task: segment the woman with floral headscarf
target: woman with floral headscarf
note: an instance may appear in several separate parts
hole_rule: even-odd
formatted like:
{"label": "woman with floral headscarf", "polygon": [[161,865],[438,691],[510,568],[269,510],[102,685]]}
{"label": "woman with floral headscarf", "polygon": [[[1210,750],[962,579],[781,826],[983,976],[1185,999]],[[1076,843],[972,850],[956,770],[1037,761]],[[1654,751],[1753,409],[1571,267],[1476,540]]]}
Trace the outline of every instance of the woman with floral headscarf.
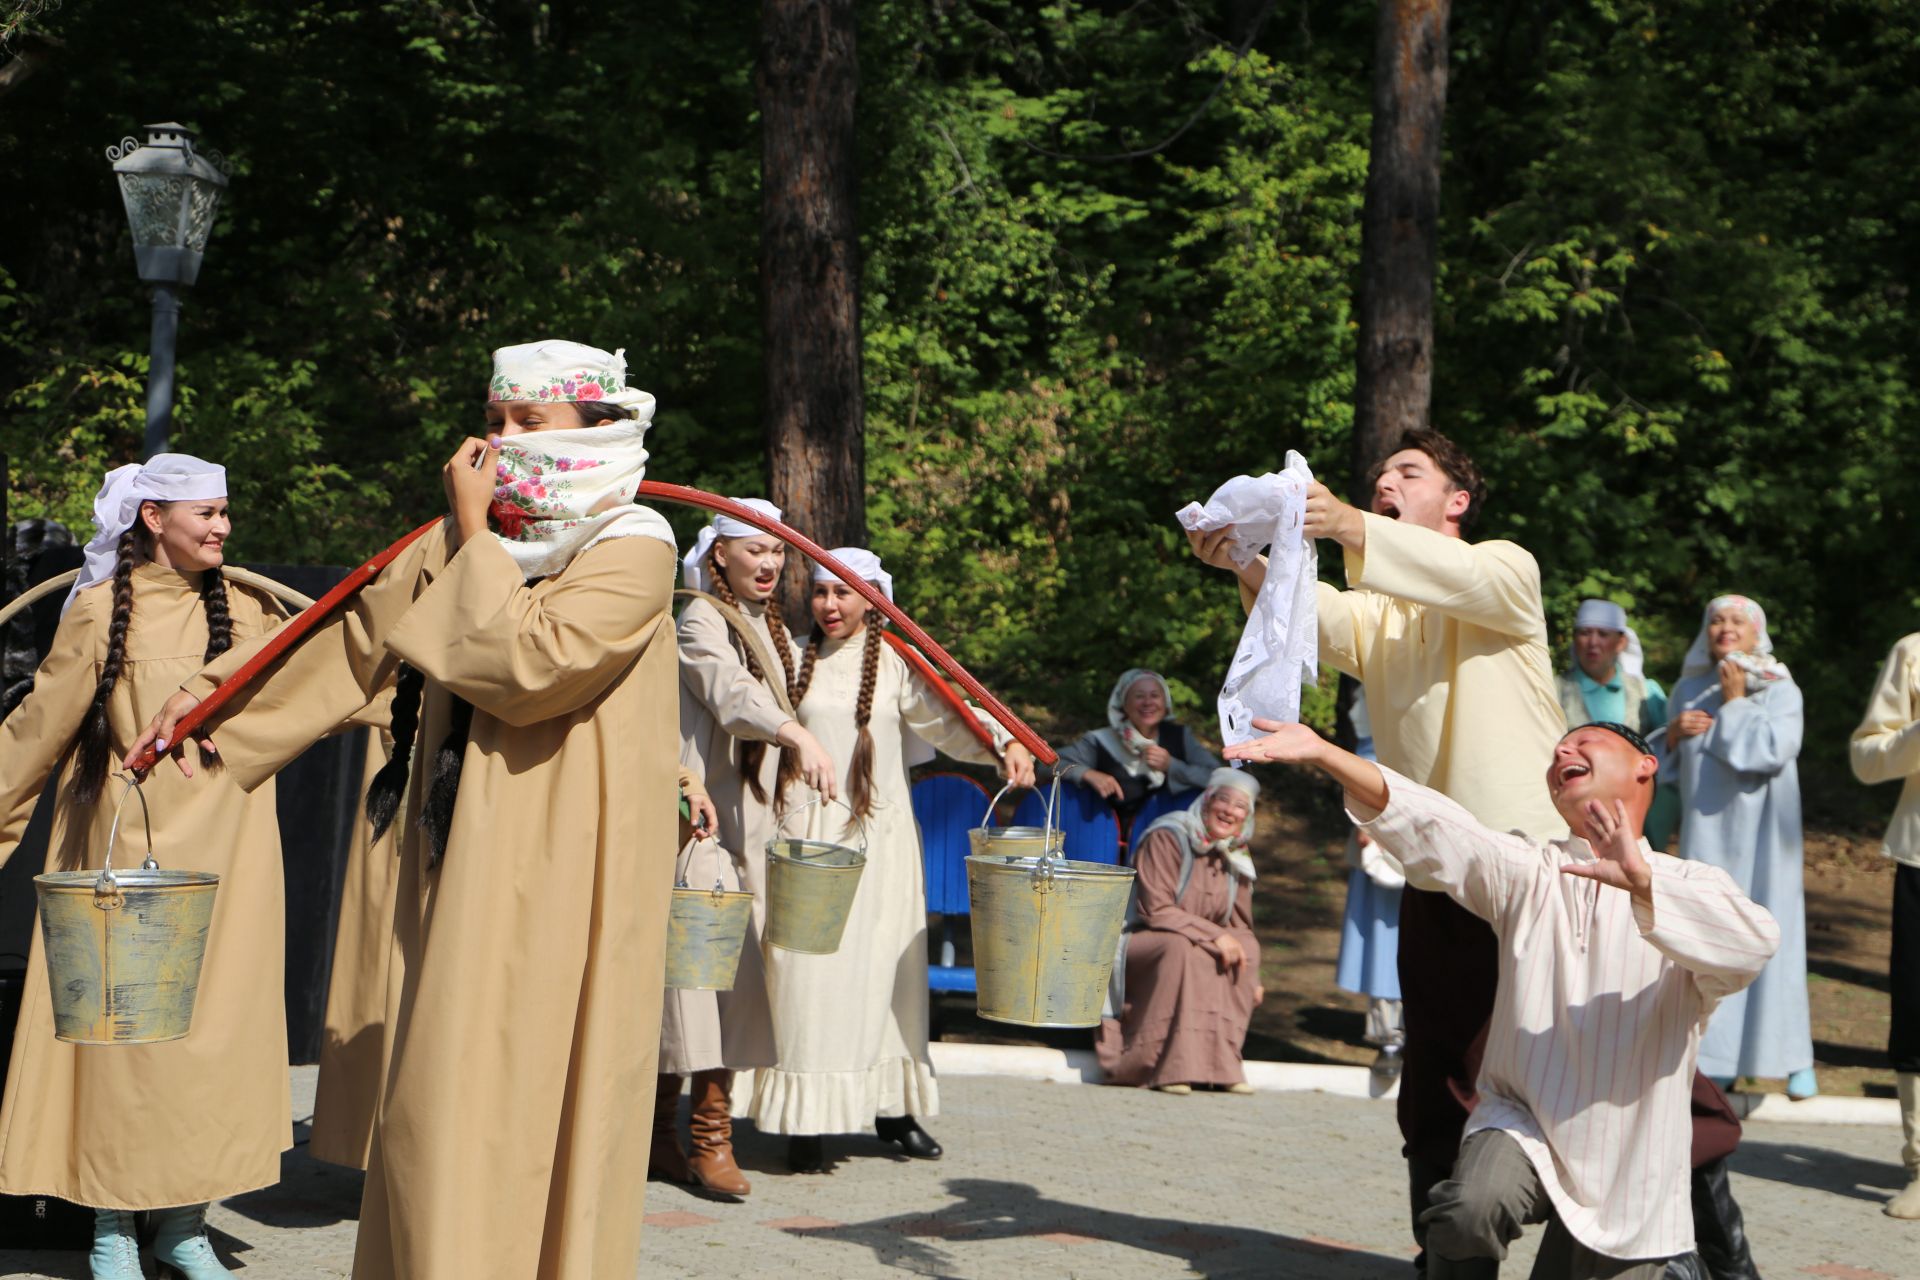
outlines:
{"label": "woman with floral headscarf", "polygon": [[1108,727],[1087,732],[1062,752],[1054,770],[1063,778],[1087,787],[1114,803],[1123,828],[1153,793],[1176,793],[1200,789],[1220,762],[1181,724],[1171,719],[1172,699],[1165,679],[1152,670],[1135,668],[1123,673],[1111,692],[1107,709]]}
{"label": "woman with floral headscarf", "polygon": [[[571,1280],[632,1275],[637,1264],[662,1008],[665,922],[677,847],[678,675],[670,604],[677,553],[665,519],[633,501],[645,469],[653,396],[627,386],[621,354],[549,340],[495,351],[482,437],[464,440],[443,469],[449,517],[410,544],[367,588],[225,707],[211,729],[237,782],[255,788],[339,721],[392,687],[394,758],[368,791],[376,833],[392,822],[398,843],[391,1065],[379,1104],[352,1271],[359,1280],[468,1280],[479,1275]],[[168,748],[177,719],[257,652],[246,644],[187,681],[141,741]]]}
{"label": "woman with floral headscarf", "polygon": [[1252,931],[1251,902],[1255,872],[1249,852],[1259,783],[1244,771],[1215,769],[1202,795],[1186,810],[1165,815],[1151,825],[1135,847],[1136,881],[1109,1011],[1096,1034],[1095,1049],[1108,1084],[1149,1086],[1167,1093],[1189,1094],[1195,1085],[1218,1087],[1236,1095],[1254,1092],[1246,1082],[1241,1053],[1251,1014],[1264,995],[1259,976],[1261,951]]}
{"label": "woman with floral headscarf", "polygon": [[1677,773],[1682,799],[1681,856],[1721,867],[1780,923],[1781,939],[1777,952],[1750,988],[1720,1001],[1700,1045],[1699,1070],[1727,1085],[1737,1076],[1787,1078],[1789,1095],[1800,1099],[1816,1093],[1807,987],[1801,806],[1796,764],[1803,734],[1803,699],[1786,666],[1775,657],[1762,608],[1741,595],[1712,599],[1670,699],[1668,769]]}

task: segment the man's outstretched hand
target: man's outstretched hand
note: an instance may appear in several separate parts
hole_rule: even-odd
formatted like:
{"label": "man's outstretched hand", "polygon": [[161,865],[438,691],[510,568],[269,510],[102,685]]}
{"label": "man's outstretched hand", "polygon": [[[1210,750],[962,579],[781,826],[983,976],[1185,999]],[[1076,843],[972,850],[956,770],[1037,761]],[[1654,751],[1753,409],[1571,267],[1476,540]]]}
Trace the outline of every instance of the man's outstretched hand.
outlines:
{"label": "man's outstretched hand", "polygon": [[1564,874],[1592,879],[1629,892],[1642,901],[1651,902],[1652,873],[1650,865],[1640,851],[1640,838],[1632,826],[1624,803],[1616,799],[1609,804],[1591,800],[1586,804],[1587,841],[1597,859],[1592,862],[1572,863],[1560,867]]}

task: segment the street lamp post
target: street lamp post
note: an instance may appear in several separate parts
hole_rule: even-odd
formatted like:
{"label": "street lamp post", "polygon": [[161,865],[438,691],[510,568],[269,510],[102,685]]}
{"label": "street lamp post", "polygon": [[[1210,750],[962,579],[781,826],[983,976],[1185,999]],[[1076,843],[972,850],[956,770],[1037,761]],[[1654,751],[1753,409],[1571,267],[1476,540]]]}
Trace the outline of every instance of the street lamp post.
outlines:
{"label": "street lamp post", "polygon": [[105,151],[118,178],[132,235],[138,275],[152,287],[151,353],[144,449],[146,457],[165,451],[174,395],[175,350],[180,309],[179,292],[195,282],[220,200],[228,184],[225,161],[217,152],[195,150],[193,131],[175,122],[147,125],[148,138],[144,146],[130,135]]}

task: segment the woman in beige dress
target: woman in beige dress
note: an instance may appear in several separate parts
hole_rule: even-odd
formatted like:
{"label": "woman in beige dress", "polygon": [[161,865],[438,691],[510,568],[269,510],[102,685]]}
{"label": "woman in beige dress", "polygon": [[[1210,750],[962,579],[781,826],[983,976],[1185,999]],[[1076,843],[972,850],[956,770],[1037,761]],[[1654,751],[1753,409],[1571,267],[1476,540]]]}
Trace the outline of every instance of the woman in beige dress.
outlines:
{"label": "woman in beige dress", "polygon": [[[734,1069],[772,1067],[775,1050],[760,952],[765,913],[765,848],[775,831],[775,796],[785,782],[798,779],[830,793],[836,784],[834,762],[817,740],[787,709],[797,693],[795,658],[776,593],[787,552],[782,540],[724,514],[710,522],[683,563],[685,585],[734,608],[775,665],[770,671],[710,600],[694,599],[682,613],[679,624],[681,763],[702,774],[716,807],[718,844],[733,857],[719,869],[722,885],[754,893],[753,916],[731,992],[668,991],[665,1002],[650,1174],[726,1197],[745,1196],[751,1187],[732,1157],[729,1093]],[[677,1127],[677,1099],[684,1078],[691,1076],[691,1156],[681,1147]],[[743,504],[777,521],[781,511],[761,499],[743,499]]]}
{"label": "woman in beige dress", "polygon": [[[837,789],[847,804],[801,803],[788,812],[783,829],[792,836],[866,847],[867,858],[838,951],[825,956],[767,947],[765,959],[776,1052],[775,1066],[738,1076],[735,1105],[764,1132],[790,1135],[788,1161],[794,1171],[825,1171],[824,1135],[874,1130],[912,1156],[934,1159],[942,1150],[915,1119],[938,1114],[938,1092],[929,1057],[925,884],[919,834],[912,811],[906,752],[911,735],[960,760],[997,764],[1019,786],[1033,783],[1033,757],[998,726],[987,722],[999,755],[983,747],[970,725],[883,643],[865,601],[845,584],[816,568],[811,603],[814,627],[797,679],[799,716],[843,770]],[[833,555],[891,597],[891,580],[871,551],[843,547]]]}
{"label": "woman in beige dress", "polygon": [[[631,1276],[637,1264],[663,980],[664,931],[675,847],[678,725],[671,608],[676,553],[665,520],[631,501],[644,472],[652,396],[625,387],[622,359],[576,343],[546,342],[496,351],[485,421],[501,445],[468,439],[444,469],[451,516],[411,544],[352,602],[229,704],[212,730],[239,783],[256,787],[336,721],[394,685],[395,773],[375,789],[375,816],[398,819],[400,904],[393,915],[401,989],[363,1199],[354,1266],[356,1280],[470,1280],[477,1276],[575,1280]],[[188,683],[167,711],[175,719],[251,655],[239,648]],[[148,735],[171,738],[165,718]]]}
{"label": "woman in beige dress", "polygon": [[[277,1183],[281,1153],[291,1145],[287,1041],[283,1001],[284,891],[273,787],[244,792],[232,772],[209,768],[199,778],[155,777],[144,788],[154,818],[153,851],[165,868],[220,875],[190,1033],[182,1039],[154,1044],[78,1045],[56,1040],[40,929],[34,929],[26,988],[0,1113],[0,1193],[50,1195],[96,1208],[92,1276],[136,1280],[142,1276],[133,1213],[156,1210],[158,1266],[194,1280],[228,1274],[208,1245],[203,1223],[208,1202]],[[120,788],[108,772],[179,683],[222,652],[273,631],[284,618],[269,596],[223,580],[223,544],[230,528],[224,469],[186,455],[165,454],[110,472],[95,503],[96,534],[32,692],[0,726],[0,862],[14,851],[49,777],[60,778],[45,869],[67,871],[102,867]],[[119,866],[135,867],[146,853],[136,798],[120,831]]]}

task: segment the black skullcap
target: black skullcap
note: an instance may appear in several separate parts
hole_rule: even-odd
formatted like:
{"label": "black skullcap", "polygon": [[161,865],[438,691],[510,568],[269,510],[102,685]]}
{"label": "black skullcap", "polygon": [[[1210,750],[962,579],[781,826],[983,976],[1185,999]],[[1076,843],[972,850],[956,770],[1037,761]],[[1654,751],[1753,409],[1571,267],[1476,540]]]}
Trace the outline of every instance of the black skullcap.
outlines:
{"label": "black skullcap", "polygon": [[1635,748],[1640,754],[1647,755],[1655,754],[1645,738],[1638,732],[1622,723],[1594,721],[1568,731],[1568,735],[1581,729],[1590,728],[1602,729],[1620,736]]}

